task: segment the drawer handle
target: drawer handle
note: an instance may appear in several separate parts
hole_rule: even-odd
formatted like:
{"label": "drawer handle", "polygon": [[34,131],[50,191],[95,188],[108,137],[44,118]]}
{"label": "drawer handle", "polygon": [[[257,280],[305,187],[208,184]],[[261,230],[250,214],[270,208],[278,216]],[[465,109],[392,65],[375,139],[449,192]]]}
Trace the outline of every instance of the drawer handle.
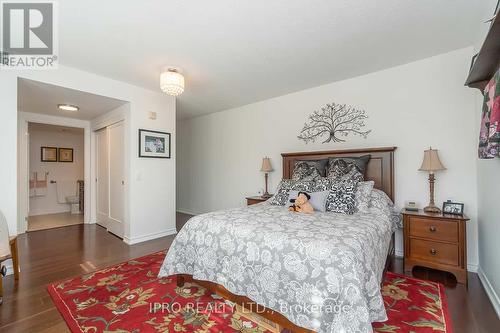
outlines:
{"label": "drawer handle", "polygon": [[437,254],[437,250],[433,248],[433,249],[430,250],[430,254],[434,256],[435,255]]}
{"label": "drawer handle", "polygon": [[436,232],[436,230],[437,230],[435,226],[430,226],[429,229],[430,232]]}

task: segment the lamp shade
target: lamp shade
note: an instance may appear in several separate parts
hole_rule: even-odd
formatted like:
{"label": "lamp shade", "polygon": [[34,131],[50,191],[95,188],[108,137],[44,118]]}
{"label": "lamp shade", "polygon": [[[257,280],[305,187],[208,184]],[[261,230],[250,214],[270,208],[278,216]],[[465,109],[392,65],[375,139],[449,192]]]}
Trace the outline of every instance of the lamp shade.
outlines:
{"label": "lamp shade", "polygon": [[437,171],[444,170],[446,169],[441,162],[438,155],[438,151],[435,149],[430,148],[430,149],[424,151],[424,156],[422,164],[419,170],[422,171],[434,172]]}
{"label": "lamp shade", "polygon": [[160,76],[160,87],[162,91],[168,94],[173,96],[177,96],[183,93],[185,84],[184,76],[173,69],[169,69],[162,72]]}
{"label": "lamp shade", "polygon": [[270,158],[266,157],[264,157],[262,161],[261,172],[269,172],[273,171],[273,169],[271,165]]}

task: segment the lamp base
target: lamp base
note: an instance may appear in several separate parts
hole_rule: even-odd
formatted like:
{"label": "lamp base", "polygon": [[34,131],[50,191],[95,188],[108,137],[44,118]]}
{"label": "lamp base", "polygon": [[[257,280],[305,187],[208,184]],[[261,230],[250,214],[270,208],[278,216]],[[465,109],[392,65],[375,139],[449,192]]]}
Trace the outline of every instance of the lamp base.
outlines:
{"label": "lamp base", "polygon": [[423,209],[425,211],[423,212],[432,213],[441,213],[441,209],[434,205],[430,205],[428,206]]}

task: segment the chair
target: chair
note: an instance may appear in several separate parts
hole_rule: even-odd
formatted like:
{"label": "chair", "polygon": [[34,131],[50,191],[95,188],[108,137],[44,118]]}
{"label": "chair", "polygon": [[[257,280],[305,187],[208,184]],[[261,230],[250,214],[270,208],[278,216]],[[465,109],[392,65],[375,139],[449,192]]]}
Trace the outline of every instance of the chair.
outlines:
{"label": "chair", "polygon": [[[8,259],[12,259],[13,263],[15,283],[17,283],[19,279],[19,266],[18,259],[17,240],[17,236],[10,237],[7,222],[2,212],[0,212],[0,266],[2,273],[6,270],[2,267],[2,263]],[[3,288],[3,275],[4,274],[0,274],[0,304],[2,304]]]}

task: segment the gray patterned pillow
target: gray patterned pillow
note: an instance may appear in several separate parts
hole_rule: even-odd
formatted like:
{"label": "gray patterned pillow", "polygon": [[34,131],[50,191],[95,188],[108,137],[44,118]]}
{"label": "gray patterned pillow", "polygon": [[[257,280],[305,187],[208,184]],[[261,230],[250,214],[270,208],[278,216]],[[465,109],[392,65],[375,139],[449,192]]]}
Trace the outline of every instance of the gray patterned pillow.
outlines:
{"label": "gray patterned pillow", "polygon": [[292,190],[307,192],[313,192],[313,190],[315,187],[316,182],[314,181],[301,180],[299,181],[294,181],[294,182],[291,187],[291,191]]}
{"label": "gray patterned pillow", "polygon": [[328,211],[342,213],[350,215],[355,213],[356,207],[355,197],[356,189],[357,182],[351,181],[333,181],[330,189],[330,193],[327,199],[326,207]]}
{"label": "gray patterned pillow", "polygon": [[292,180],[300,180],[313,181],[325,176],[326,168],[328,163],[328,159],[324,159],[320,160],[301,160],[295,161],[294,168],[292,175]]}
{"label": "gray patterned pillow", "polygon": [[288,179],[283,179],[278,186],[274,196],[268,201],[272,205],[276,205],[283,206],[287,203],[289,195],[290,190],[294,190],[308,192],[313,192],[315,182],[309,181],[299,181]]}
{"label": "gray patterned pillow", "polygon": [[385,215],[389,215],[391,219],[393,230],[395,230],[399,228],[403,228],[402,216],[400,212],[394,205],[392,201],[385,192],[377,189],[373,189],[370,195],[369,209],[371,213],[377,213]]}
{"label": "gray patterned pillow", "polygon": [[283,179],[279,184],[276,190],[274,196],[268,202],[272,205],[285,205],[288,198],[288,195],[292,185],[295,181],[287,179]]}
{"label": "gray patterned pillow", "polygon": [[363,181],[366,165],[370,159],[370,155],[363,155],[365,156],[357,157],[331,158],[330,157],[326,173],[327,178],[332,178],[338,180],[346,180]]}
{"label": "gray patterned pillow", "polygon": [[333,180],[328,178],[322,178],[317,180],[316,180],[314,184],[313,191],[317,192],[321,191],[330,190]]}
{"label": "gray patterned pillow", "polygon": [[370,196],[374,186],[374,181],[367,181],[363,182],[359,182],[357,185],[356,193],[355,197],[356,203],[356,211],[359,212],[364,213],[368,213],[369,211],[369,205],[371,196]]}
{"label": "gray patterned pillow", "polygon": [[333,179],[323,178],[315,182],[314,191],[323,191],[328,190],[330,192],[327,198],[326,207],[327,211],[343,213],[351,215],[355,213],[356,209],[356,202],[355,198],[356,194],[356,189],[357,181],[341,181]]}

